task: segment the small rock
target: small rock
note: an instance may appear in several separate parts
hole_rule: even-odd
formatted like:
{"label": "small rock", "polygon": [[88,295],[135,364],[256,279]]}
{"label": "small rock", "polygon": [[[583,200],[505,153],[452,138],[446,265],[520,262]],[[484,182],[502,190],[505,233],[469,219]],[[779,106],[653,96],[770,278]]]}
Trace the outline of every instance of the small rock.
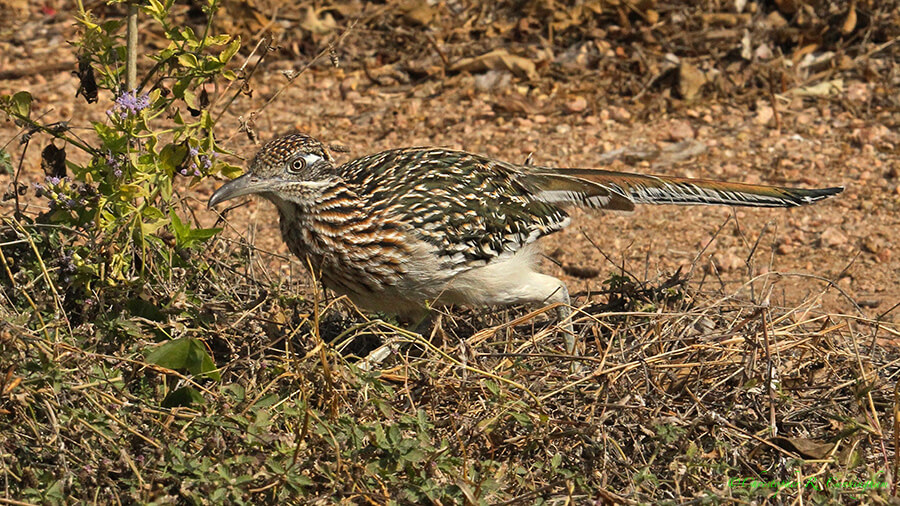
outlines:
{"label": "small rock", "polygon": [[745,265],[744,260],[735,254],[730,252],[726,252],[721,254],[716,255],[716,263],[721,271],[730,271],[738,269]]}
{"label": "small rock", "polygon": [[879,238],[870,236],[863,240],[862,246],[863,250],[869,253],[877,254],[881,250],[883,246],[882,242]]}
{"label": "small rock", "polygon": [[695,66],[683,60],[679,68],[678,92],[682,98],[689,101],[697,97],[701,89],[707,81],[706,75]]}
{"label": "small rock", "polygon": [[841,246],[847,242],[847,237],[835,227],[830,227],[821,233],[819,240],[822,246],[831,247]]}
{"label": "small rock", "polygon": [[794,252],[794,247],[790,243],[785,242],[778,245],[776,249],[776,253],[780,255],[789,255]]}
{"label": "small rock", "polygon": [[880,263],[889,263],[891,259],[892,255],[892,250],[889,248],[885,248],[878,252],[876,257]]}
{"label": "small rock", "polygon": [[687,121],[679,120],[674,120],[670,122],[665,130],[664,136],[664,140],[677,142],[688,139],[694,138],[695,134],[694,130]]}
{"label": "small rock", "polygon": [[849,101],[861,103],[865,103],[869,101],[869,91],[867,83],[857,82],[852,82],[847,86],[846,95]]}
{"label": "small rock", "polygon": [[774,28],[779,28],[784,26],[788,23],[786,19],[778,12],[773,10],[766,18],[765,22],[769,27]]}
{"label": "small rock", "polygon": [[611,107],[610,110],[610,116],[616,121],[624,123],[630,121],[632,114],[622,107]]}
{"label": "small rock", "polygon": [[760,106],[757,110],[757,114],[754,120],[755,123],[761,125],[765,125],[774,118],[774,111],[772,107],[765,105],[767,106]]}
{"label": "small rock", "polygon": [[571,113],[576,113],[583,112],[587,107],[587,102],[585,98],[580,96],[575,98],[566,104],[566,110]]}

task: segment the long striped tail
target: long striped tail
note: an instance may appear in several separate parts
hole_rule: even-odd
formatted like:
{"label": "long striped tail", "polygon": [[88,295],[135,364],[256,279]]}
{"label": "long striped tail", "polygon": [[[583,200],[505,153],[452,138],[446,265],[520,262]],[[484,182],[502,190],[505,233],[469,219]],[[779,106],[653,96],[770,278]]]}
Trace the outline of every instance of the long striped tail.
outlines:
{"label": "long striped tail", "polygon": [[842,192],[844,187],[807,189],[725,182],[712,180],[635,174],[594,169],[553,169],[552,173],[540,171],[536,176],[544,181],[553,180],[549,185],[537,183],[544,190],[540,196],[542,200],[591,208],[629,211],[636,204],[724,205],[754,207],[792,207],[810,204]]}

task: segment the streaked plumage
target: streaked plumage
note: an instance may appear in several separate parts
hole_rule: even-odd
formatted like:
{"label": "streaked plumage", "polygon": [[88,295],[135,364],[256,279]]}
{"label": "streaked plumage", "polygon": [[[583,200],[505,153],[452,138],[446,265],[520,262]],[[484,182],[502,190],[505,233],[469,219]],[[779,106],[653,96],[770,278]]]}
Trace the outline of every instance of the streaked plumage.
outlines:
{"label": "streaked plumage", "polygon": [[500,305],[529,302],[569,302],[568,294],[562,281],[534,271],[535,241],[570,224],[567,207],[631,211],[635,204],[715,204],[760,207],[789,207],[808,204],[840,192],[843,188],[801,189],[728,183],[708,180],[630,174],[593,169],[563,169],[508,163],[465,152],[436,148],[403,148],[370,155],[336,166],[323,144],[304,134],[292,134],[270,141],[257,153],[245,175],[222,186],[210,199],[209,206],[240,195],[259,193],[278,207],[283,238],[293,254],[313,265],[326,287],[345,295],[364,308],[409,316],[424,311],[428,304]]}

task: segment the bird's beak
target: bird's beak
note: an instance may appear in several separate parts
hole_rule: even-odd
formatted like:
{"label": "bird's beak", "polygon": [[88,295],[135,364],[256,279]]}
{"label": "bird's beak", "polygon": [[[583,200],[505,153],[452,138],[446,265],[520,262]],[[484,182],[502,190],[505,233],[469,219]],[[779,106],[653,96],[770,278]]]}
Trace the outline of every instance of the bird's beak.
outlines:
{"label": "bird's beak", "polygon": [[260,193],[266,190],[266,181],[250,174],[245,174],[237,178],[226,183],[216,190],[208,202],[208,208],[211,208],[222,202],[238,197],[256,193]]}

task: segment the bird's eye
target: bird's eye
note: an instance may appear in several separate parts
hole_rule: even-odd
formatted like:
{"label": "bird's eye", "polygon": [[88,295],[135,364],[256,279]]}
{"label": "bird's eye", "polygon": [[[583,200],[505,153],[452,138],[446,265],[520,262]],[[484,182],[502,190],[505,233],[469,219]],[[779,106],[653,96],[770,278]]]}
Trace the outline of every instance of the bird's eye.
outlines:
{"label": "bird's eye", "polygon": [[305,169],[306,165],[306,160],[303,158],[295,158],[290,164],[288,168],[289,172],[294,173],[298,173]]}

